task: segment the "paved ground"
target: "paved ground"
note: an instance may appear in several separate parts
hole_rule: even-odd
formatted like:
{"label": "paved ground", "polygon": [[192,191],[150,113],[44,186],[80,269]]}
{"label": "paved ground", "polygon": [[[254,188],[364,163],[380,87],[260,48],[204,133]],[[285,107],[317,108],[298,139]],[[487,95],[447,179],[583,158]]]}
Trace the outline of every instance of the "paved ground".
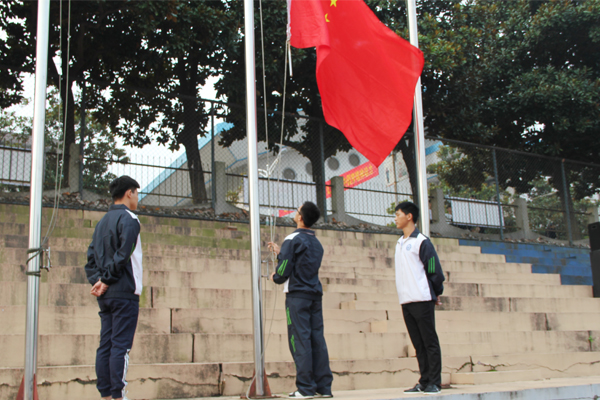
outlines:
{"label": "paved ground", "polygon": [[[544,380],[482,385],[454,385],[450,388],[442,390],[442,394],[434,395],[419,394],[415,395],[409,395],[402,393],[405,388],[397,389],[387,389],[344,391],[334,391],[334,400],[386,400],[406,398],[440,398],[446,400],[580,400],[600,400],[600,376],[594,377],[570,378],[561,378]],[[220,397],[219,400],[236,400],[240,397]],[[193,399],[196,400],[216,400],[216,398]],[[287,398],[285,394],[279,394],[280,397]]]}

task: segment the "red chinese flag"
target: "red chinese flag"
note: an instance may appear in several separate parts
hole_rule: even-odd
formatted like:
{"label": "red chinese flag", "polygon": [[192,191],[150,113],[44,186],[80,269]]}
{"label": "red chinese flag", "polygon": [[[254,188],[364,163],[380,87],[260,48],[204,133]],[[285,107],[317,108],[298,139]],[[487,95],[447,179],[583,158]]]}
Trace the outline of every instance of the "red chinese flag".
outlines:
{"label": "red chinese flag", "polygon": [[291,45],[300,48],[317,47],[317,65],[316,74],[326,122],[342,131],[352,145],[378,167],[390,153],[406,131],[412,119],[415,86],[423,68],[424,61],[422,52],[394,33],[379,20],[362,0],[288,0],[290,21]]}

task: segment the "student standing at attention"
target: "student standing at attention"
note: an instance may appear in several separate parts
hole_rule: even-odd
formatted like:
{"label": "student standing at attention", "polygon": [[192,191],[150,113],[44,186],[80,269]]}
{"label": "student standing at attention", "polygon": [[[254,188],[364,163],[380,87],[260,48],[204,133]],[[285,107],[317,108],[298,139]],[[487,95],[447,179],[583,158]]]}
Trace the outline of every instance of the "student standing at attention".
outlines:
{"label": "student standing at attention", "polygon": [[438,297],[442,294],[444,277],[438,256],[433,245],[429,239],[419,232],[415,225],[419,215],[419,208],[411,202],[404,202],[396,205],[395,222],[397,227],[403,231],[403,236],[397,241],[395,256],[396,285],[405,323],[412,343],[416,351],[420,374],[420,381],[412,388],[404,391],[408,394],[415,393],[436,394],[441,392],[441,350],[435,327],[435,305],[442,304]]}
{"label": "student standing at attention", "polygon": [[110,183],[109,187],[114,203],[96,226],[87,255],[88,261],[85,267],[87,278],[92,286],[91,294],[96,296],[100,310],[101,326],[100,341],[96,356],[97,388],[103,400],[118,399],[127,400],[125,396],[126,378],[129,361],[129,353],[132,347],[139,311],[139,297],[142,292],[142,247],[140,237],[140,223],[133,211],[137,210],[139,184],[129,176],[121,176]]}
{"label": "student standing at attention", "polygon": [[306,202],[297,210],[294,220],[298,228],[283,240],[281,251],[276,243],[268,242],[268,248],[278,257],[278,264],[270,279],[279,284],[283,284],[286,295],[286,309],[289,345],[296,367],[296,391],[290,393],[289,397],[303,399],[317,397],[332,397],[331,386],[333,377],[329,364],[328,350],[324,337],[324,328],[322,310],[322,286],[319,280],[318,273],[324,253],[322,245],[316,237],[314,231],[309,229],[320,218],[320,211],[314,203]]}

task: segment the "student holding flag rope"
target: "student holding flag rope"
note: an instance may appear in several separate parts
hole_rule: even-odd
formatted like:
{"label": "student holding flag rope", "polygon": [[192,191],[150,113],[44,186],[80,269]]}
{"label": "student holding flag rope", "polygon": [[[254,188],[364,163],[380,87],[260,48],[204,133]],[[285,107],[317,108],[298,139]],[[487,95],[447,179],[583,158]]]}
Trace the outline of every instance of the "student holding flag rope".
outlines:
{"label": "student holding flag rope", "polygon": [[297,390],[291,393],[288,397],[303,399],[317,397],[332,397],[331,386],[333,377],[329,364],[328,350],[324,337],[324,328],[322,310],[322,300],[323,290],[318,275],[324,253],[322,245],[316,237],[314,231],[309,229],[320,217],[320,211],[314,203],[306,202],[298,209],[294,219],[298,228],[285,238],[280,248],[276,243],[268,242],[268,248],[278,257],[278,265],[269,278],[278,284],[283,284],[286,295],[286,309],[289,345],[297,370],[296,382]]}

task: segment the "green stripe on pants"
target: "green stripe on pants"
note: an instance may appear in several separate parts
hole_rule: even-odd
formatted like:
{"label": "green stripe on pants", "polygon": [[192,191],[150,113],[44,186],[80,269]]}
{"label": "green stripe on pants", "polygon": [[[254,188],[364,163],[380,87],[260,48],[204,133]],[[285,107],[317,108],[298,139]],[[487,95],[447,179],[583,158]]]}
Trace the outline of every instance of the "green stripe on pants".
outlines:
{"label": "green stripe on pants", "polygon": [[294,335],[292,335],[290,340],[294,354],[296,352],[295,343]]}

